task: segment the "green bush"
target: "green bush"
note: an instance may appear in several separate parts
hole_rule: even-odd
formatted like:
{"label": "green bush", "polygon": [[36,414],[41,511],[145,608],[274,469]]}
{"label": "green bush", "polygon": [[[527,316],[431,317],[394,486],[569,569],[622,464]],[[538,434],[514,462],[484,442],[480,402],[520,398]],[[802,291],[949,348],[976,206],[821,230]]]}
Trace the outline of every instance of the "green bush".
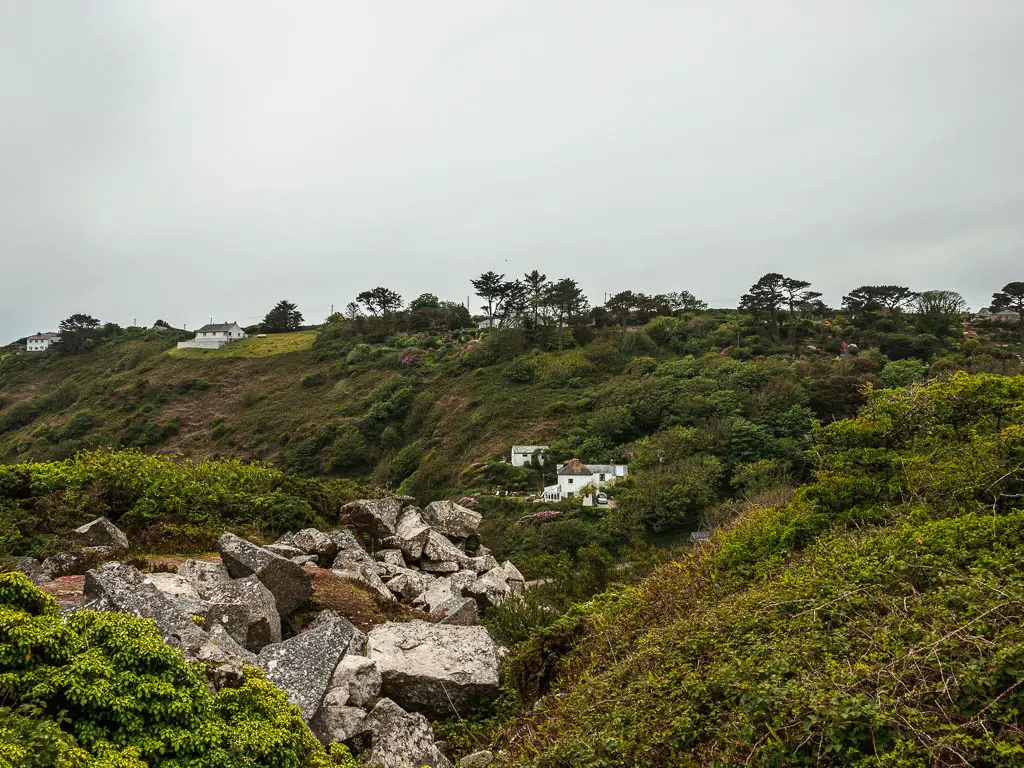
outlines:
{"label": "green bush", "polygon": [[880,387],[889,389],[903,387],[920,380],[926,376],[928,367],[924,362],[911,358],[896,360],[887,363],[878,376],[877,380]]}
{"label": "green bush", "polygon": [[78,768],[297,768],[328,765],[328,758],[284,693],[271,686],[259,671],[248,667],[242,686],[208,693],[203,672],[163,642],[153,622],[128,615],[77,611],[62,618],[55,602],[19,573],[0,573],[0,761],[27,768],[57,765]]}
{"label": "green bush", "polygon": [[505,377],[509,382],[516,383],[528,383],[533,380],[536,370],[536,365],[528,359],[523,357],[518,357],[506,366],[503,373]]}

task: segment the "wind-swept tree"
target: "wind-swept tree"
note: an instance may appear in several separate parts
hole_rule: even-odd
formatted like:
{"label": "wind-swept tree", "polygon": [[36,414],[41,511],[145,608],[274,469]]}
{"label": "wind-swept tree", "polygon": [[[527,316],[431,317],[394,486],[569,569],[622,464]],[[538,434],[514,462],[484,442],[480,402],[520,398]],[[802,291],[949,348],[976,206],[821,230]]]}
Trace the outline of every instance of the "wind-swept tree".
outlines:
{"label": "wind-swept tree", "polygon": [[643,306],[648,298],[641,293],[635,293],[629,289],[615,294],[606,301],[605,306],[613,319],[622,326],[623,333],[632,314]]}
{"label": "wind-swept tree", "polygon": [[544,304],[551,310],[558,336],[558,346],[559,350],[563,349],[563,341],[562,332],[563,324],[575,316],[585,313],[588,307],[588,302],[577,282],[570,278],[564,278],[554,283],[549,285],[544,294]]}
{"label": "wind-swept tree", "polygon": [[390,289],[383,287],[377,287],[357,295],[357,301],[365,307],[374,316],[385,318],[402,307],[403,302],[401,295]]}
{"label": "wind-swept tree", "polygon": [[695,312],[702,311],[707,309],[707,303],[699,299],[689,291],[684,290],[677,292],[672,292],[665,294],[665,298],[670,308],[674,312]]}
{"label": "wind-swept tree", "polygon": [[780,339],[779,312],[786,298],[786,293],[784,289],[785,277],[778,273],[768,273],[760,278],[741,299],[740,309],[762,319],[767,323],[771,339],[777,343]]}
{"label": "wind-swept tree", "polygon": [[489,271],[482,274],[478,279],[470,279],[476,295],[486,302],[489,325],[494,326],[495,306],[507,290],[507,285],[504,280],[504,274],[499,274],[493,271]]}
{"label": "wind-swept tree", "polygon": [[850,315],[854,323],[862,326],[869,325],[873,317],[880,314],[897,315],[917,298],[918,294],[907,287],[895,285],[881,285],[877,286],[861,286],[849,292],[842,300],[842,306]]}
{"label": "wind-swept tree", "polygon": [[505,329],[520,325],[530,307],[529,290],[523,282],[517,280],[503,284],[503,289],[499,297],[499,302],[495,310],[499,320],[499,328]]}
{"label": "wind-swept tree", "polygon": [[1004,286],[1002,290],[993,294],[993,300],[990,309],[994,311],[1012,310],[1018,313],[1018,328],[1021,348],[1024,349],[1024,282],[1011,282]]}
{"label": "wind-swept tree", "polygon": [[303,316],[295,304],[285,300],[281,300],[267,313],[261,324],[261,329],[268,333],[276,333],[294,331],[300,327],[303,320]]}
{"label": "wind-swept tree", "polygon": [[788,308],[788,335],[795,356],[799,353],[800,333],[799,326],[800,314],[810,307],[813,302],[821,297],[822,293],[809,290],[811,283],[791,278],[784,278],[781,285],[782,291],[785,296]]}
{"label": "wind-swept tree", "polygon": [[960,294],[954,291],[944,290],[932,290],[920,293],[916,299],[915,306],[918,317],[918,325],[921,330],[939,336],[950,333],[953,324],[957,322],[966,310],[966,302]]}
{"label": "wind-swept tree", "polygon": [[532,327],[537,328],[540,309],[543,303],[543,298],[544,292],[548,284],[547,276],[535,269],[524,275],[523,281],[527,289],[530,305],[532,312]]}
{"label": "wind-swept tree", "polygon": [[99,320],[87,314],[77,313],[60,322],[58,329],[60,338],[58,350],[63,353],[71,355],[84,353],[90,347],[93,341],[98,335],[100,324]]}

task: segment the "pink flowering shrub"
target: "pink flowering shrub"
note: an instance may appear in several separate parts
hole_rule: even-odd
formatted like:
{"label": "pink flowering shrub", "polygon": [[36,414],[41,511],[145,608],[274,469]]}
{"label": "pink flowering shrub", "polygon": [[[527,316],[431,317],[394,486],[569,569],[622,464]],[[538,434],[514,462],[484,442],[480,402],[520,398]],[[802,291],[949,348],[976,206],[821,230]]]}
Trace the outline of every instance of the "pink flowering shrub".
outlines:
{"label": "pink flowering shrub", "polygon": [[561,514],[561,510],[546,510],[522,516],[517,522],[517,524],[528,523],[541,523],[546,522],[556,517]]}

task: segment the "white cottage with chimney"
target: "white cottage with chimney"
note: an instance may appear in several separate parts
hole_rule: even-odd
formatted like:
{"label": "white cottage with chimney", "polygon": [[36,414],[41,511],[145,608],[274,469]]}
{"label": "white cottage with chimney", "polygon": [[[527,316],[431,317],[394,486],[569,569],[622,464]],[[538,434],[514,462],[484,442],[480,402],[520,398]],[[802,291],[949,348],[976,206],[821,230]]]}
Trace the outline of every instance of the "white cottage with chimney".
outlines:
{"label": "white cottage with chimney", "polygon": [[42,352],[48,350],[50,346],[58,341],[60,337],[58,333],[50,332],[46,332],[27,337],[26,342],[26,352]]}
{"label": "white cottage with chimney", "polygon": [[247,338],[247,335],[237,323],[207,324],[198,329],[194,338],[188,341],[178,342],[177,347],[181,349],[218,349],[234,341]]}
{"label": "white cottage with chimney", "polygon": [[[584,489],[599,490],[628,475],[628,466],[620,464],[584,464],[575,458],[557,467],[557,484],[545,488],[544,499],[558,501],[576,496]],[[593,494],[588,494],[584,499],[584,505],[593,504]]]}

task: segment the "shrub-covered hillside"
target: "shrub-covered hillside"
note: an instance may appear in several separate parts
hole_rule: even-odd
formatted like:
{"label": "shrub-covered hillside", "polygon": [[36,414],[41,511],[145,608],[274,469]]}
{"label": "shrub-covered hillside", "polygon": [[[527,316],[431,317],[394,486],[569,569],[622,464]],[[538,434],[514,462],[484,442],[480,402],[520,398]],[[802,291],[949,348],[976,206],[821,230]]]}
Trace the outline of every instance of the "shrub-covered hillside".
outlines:
{"label": "shrub-covered hillside", "polygon": [[578,607],[515,651],[513,665],[521,693],[528,698],[557,692],[504,731],[500,744],[511,751],[507,764],[534,768],[618,766],[1016,766],[1024,764],[1024,685],[1024,378],[958,375],[945,382],[876,393],[858,418],[820,427],[814,438],[815,477],[787,507],[755,509],[692,555],[662,568],[638,587],[611,593]]}

